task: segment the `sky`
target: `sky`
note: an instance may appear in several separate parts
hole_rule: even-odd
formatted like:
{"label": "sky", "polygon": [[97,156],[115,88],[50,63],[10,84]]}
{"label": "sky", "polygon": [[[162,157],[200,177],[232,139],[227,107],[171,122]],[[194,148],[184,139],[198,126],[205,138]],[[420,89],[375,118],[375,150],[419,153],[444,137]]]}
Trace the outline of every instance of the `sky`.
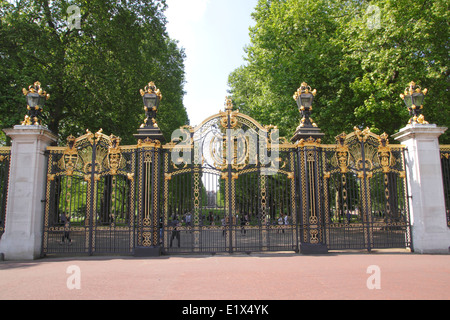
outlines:
{"label": "sky", "polygon": [[256,24],[251,17],[258,0],[166,0],[168,7],[166,14],[168,22],[166,26],[171,38],[179,41],[179,46],[185,49],[186,56],[185,65],[185,75],[186,79],[184,103],[192,126],[198,125],[208,117],[217,113],[223,109],[228,87],[228,77],[231,72],[245,63],[244,58],[244,47],[250,43],[249,32],[249,27]]}

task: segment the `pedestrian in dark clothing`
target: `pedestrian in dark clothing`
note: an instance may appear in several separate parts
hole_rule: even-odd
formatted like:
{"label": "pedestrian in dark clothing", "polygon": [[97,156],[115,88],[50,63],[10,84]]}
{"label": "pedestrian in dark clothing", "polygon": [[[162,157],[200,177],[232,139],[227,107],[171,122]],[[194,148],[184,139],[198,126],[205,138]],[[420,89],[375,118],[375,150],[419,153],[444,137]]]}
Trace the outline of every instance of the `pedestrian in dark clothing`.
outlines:
{"label": "pedestrian in dark clothing", "polygon": [[172,227],[174,228],[172,232],[170,243],[170,247],[172,247],[173,241],[176,238],[178,242],[178,247],[180,247],[180,231],[178,230],[179,224],[179,222],[176,216],[175,218],[172,222]]}
{"label": "pedestrian in dark clothing", "polygon": [[61,221],[64,225],[64,233],[62,239],[62,243],[64,243],[67,238],[69,245],[71,245],[72,241],[70,237],[70,215],[68,218],[64,212],[61,216]]}

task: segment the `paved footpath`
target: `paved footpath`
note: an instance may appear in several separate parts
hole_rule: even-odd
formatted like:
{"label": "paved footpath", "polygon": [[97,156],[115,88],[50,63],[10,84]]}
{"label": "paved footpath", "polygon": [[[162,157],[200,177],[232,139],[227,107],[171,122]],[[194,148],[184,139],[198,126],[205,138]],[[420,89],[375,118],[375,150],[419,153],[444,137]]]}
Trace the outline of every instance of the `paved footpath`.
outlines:
{"label": "paved footpath", "polygon": [[309,256],[287,253],[267,254],[198,256],[166,256],[155,258],[111,257],[59,258],[49,258],[28,262],[16,262],[6,261],[0,262],[0,299],[25,299],[66,300],[135,299],[158,300],[298,300],[321,299],[400,299],[405,300],[428,299],[450,300],[450,255],[422,255],[400,252],[376,252],[371,254],[365,253],[332,253],[320,256]]}

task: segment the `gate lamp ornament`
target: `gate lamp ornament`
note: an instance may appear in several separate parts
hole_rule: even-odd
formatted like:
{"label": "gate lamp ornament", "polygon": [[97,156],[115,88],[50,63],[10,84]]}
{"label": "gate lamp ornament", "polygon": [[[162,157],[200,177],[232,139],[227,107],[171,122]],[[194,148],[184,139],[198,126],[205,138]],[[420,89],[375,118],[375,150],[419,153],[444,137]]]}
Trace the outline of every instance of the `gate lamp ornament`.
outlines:
{"label": "gate lamp ornament", "polygon": [[294,94],[293,98],[297,103],[299,112],[302,116],[299,127],[298,126],[294,135],[291,139],[291,142],[296,143],[303,143],[306,141],[317,143],[321,143],[321,139],[322,139],[324,135],[318,127],[310,117],[312,110],[312,105],[315,97],[317,93],[316,89],[312,90],[310,86],[304,81]]}
{"label": "gate lamp ornament", "polygon": [[414,123],[423,124],[428,124],[424,117],[422,113],[423,109],[423,102],[426,95],[428,91],[427,89],[422,90],[420,86],[416,85],[416,83],[412,81],[409,86],[405,90],[404,94],[399,95],[404,101],[409,111],[411,117],[408,124]]}
{"label": "gate lamp ornament", "polygon": [[28,90],[24,88],[22,89],[23,93],[26,97],[27,101],[27,108],[28,112],[23,121],[21,125],[40,125],[41,123],[40,117],[42,116],[43,107],[45,103],[45,101],[49,99],[50,95],[45,92],[41,87],[41,83],[38,81],[28,87]]}
{"label": "gate lamp ornament", "polygon": [[140,128],[149,127],[158,127],[156,120],[156,116],[160,102],[162,99],[162,95],[159,89],[156,88],[154,82],[150,82],[145,88],[140,90],[141,95],[143,98],[144,107],[146,118]]}
{"label": "gate lamp ornament", "polygon": [[302,116],[302,119],[299,128],[306,127],[317,127],[317,126],[310,117],[312,109],[312,105],[314,100],[314,98],[317,93],[317,89],[311,90],[310,86],[305,82],[303,82],[300,88],[298,88],[293,97],[296,101],[300,112]]}

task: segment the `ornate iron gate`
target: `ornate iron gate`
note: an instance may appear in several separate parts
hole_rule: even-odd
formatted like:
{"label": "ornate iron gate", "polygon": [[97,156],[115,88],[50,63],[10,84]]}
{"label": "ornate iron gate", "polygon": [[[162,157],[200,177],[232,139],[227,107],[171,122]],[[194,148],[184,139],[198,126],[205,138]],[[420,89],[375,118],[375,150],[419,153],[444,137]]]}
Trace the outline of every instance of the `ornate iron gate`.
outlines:
{"label": "ornate iron gate", "polygon": [[444,191],[445,202],[447,222],[447,226],[450,227],[450,145],[441,145],[440,148],[441,162],[443,179]]}
{"label": "ornate iron gate", "polygon": [[263,127],[249,117],[234,111],[228,106],[227,110],[209,118],[196,128],[184,127],[176,133],[172,142],[164,147],[164,184],[162,196],[162,214],[163,246],[165,252],[242,252],[276,250],[298,250],[295,172],[295,148],[283,140],[278,139],[275,126]]}
{"label": "ornate iron gate", "polygon": [[404,156],[404,147],[399,145],[389,145],[388,136],[384,134],[380,136],[371,133],[369,129],[361,130],[355,128],[355,132],[348,135],[344,133],[337,137],[337,146],[323,146],[324,168],[323,180],[325,196],[325,221],[326,241],[329,249],[351,249],[398,248],[411,247],[411,242],[409,211]]}
{"label": "ornate iron gate", "polygon": [[99,253],[132,253],[135,245],[134,235],[135,205],[135,147],[120,147],[120,138],[113,136],[108,137],[100,132],[94,134],[89,132],[80,138],[69,137],[67,148],[49,147],[48,170],[44,227],[43,248],[43,254],[61,253],[68,254],[84,253],[88,254]]}
{"label": "ornate iron gate", "polygon": [[158,141],[140,140],[136,146],[120,146],[120,138],[91,132],[79,138],[69,137],[67,147],[48,147],[48,168],[43,245],[43,254],[109,254],[113,253],[132,254],[141,249],[161,250],[165,253],[200,253],[276,251],[301,251],[305,248],[321,248],[327,250],[393,248],[411,247],[411,240],[403,145],[390,145],[386,135],[377,136],[367,129],[339,135],[334,145],[323,145],[319,139],[298,140],[295,144],[279,137],[275,126],[264,126],[228,105],[225,111],[206,119],[200,126],[193,128],[186,126],[175,132],[170,143],[163,145]]}

